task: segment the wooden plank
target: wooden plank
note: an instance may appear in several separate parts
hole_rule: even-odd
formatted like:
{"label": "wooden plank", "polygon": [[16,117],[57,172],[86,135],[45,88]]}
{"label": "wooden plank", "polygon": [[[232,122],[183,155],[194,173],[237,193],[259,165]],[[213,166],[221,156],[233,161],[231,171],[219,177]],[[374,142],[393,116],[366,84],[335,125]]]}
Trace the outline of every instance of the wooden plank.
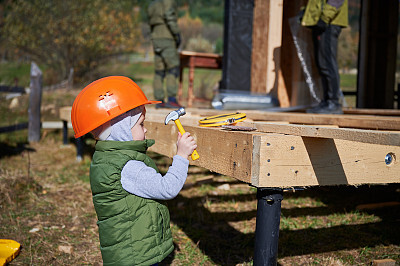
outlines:
{"label": "wooden plank", "polygon": [[374,109],[354,108],[343,108],[344,115],[345,114],[349,114],[368,115],[374,115],[393,116],[400,116],[400,110],[398,109]]}
{"label": "wooden plank", "polygon": [[[301,124],[305,124],[332,125],[336,125],[340,127],[372,129],[379,130],[400,130],[400,116],[383,116],[361,115],[344,115],[322,114],[293,113],[283,112],[273,112],[249,110],[238,110],[236,111],[246,113],[247,117],[255,121],[286,121],[290,123]],[[189,111],[194,115],[208,116],[227,113],[227,110],[210,110],[190,109]]]}
{"label": "wooden plank", "polygon": [[253,21],[252,44],[252,51],[251,74],[251,92],[258,93],[266,93],[267,89],[267,75],[268,57],[267,53],[268,47],[269,31],[268,27],[269,15],[269,5],[270,1],[256,0],[254,2]]}
{"label": "wooden plank", "polygon": [[[246,121],[236,124],[240,126],[256,128],[258,132],[269,133],[277,133],[297,136],[321,138],[326,138],[348,140],[357,142],[387,145],[400,146],[400,132],[383,131],[347,128],[340,128],[336,125],[303,125],[289,124],[283,121],[277,122],[263,122],[265,121],[248,122]],[[180,118],[181,122],[186,125],[194,126],[198,126],[201,118],[188,114]],[[146,115],[147,119],[162,122],[167,114],[158,114],[151,110]]]}
{"label": "wooden plank", "polygon": [[181,51],[180,54],[184,56],[197,56],[210,57],[218,59],[222,58],[221,57],[221,55],[212,53],[203,53],[199,52],[189,51],[183,50],[185,51]]}
{"label": "wooden plank", "polygon": [[271,124],[267,122],[256,122],[252,123],[242,123],[243,126],[252,127],[256,128],[259,132],[274,133],[281,133],[296,136],[337,139],[376,144],[387,145],[400,146],[400,132],[396,132],[372,130],[345,128],[339,128],[330,126],[326,127],[325,126],[282,124]]}
{"label": "wooden plank", "polygon": [[266,120],[283,120],[287,121],[291,123],[306,124],[318,124],[337,125],[340,127],[356,128],[390,130],[400,130],[400,117],[383,117],[363,115],[343,115],[321,114],[290,113],[266,112],[254,111],[252,112],[246,112],[247,116],[252,119],[261,121]]}
{"label": "wooden plank", "polygon": [[[262,121],[253,122],[247,121],[237,124],[246,127],[255,127],[259,132],[270,133],[281,133],[296,136],[337,139],[348,140],[359,142],[386,145],[400,146],[400,132],[383,131],[375,130],[369,130],[346,128],[338,128],[337,125],[302,125],[290,124],[285,121],[270,121],[266,122]],[[147,108],[146,119],[162,123],[167,115],[172,110],[166,109],[161,109]],[[180,119],[182,124],[197,127],[199,124],[199,120],[204,117],[193,114],[188,110],[188,113]],[[70,121],[71,113],[71,107],[60,108],[60,114],[59,116],[61,120]]]}
{"label": "wooden plank", "polygon": [[278,72],[278,79],[277,90],[278,98],[280,105],[281,108],[286,108],[290,107],[290,102],[288,92],[284,82],[282,71],[281,68]]}
{"label": "wooden plank", "polygon": [[[357,115],[316,115],[301,113],[266,112],[253,110],[249,111],[243,110],[247,116],[247,121],[252,120],[274,123],[284,124],[285,123],[291,123],[315,125],[333,125],[341,127],[354,128],[360,128],[380,130],[395,130],[400,131],[400,116],[387,116]],[[234,111],[220,110],[206,109],[186,108],[187,115],[186,115],[181,119],[201,119],[208,116],[233,112]],[[148,115],[159,115],[159,118],[165,117],[172,109],[156,109],[151,107],[147,107]],[[71,107],[69,106],[60,108],[60,120],[70,121]],[[198,125],[198,123],[192,122],[191,125]],[[353,121],[355,125],[351,125]]]}
{"label": "wooden plank", "polygon": [[301,7],[305,5],[306,1],[302,0],[293,1],[283,0],[283,11],[282,34],[282,44],[281,48],[283,52],[281,54],[281,68],[284,81],[285,85],[290,101],[293,106],[297,105],[297,91],[299,90],[300,82],[304,83],[304,79],[301,70],[301,66],[297,55],[295,46],[293,40],[292,34],[290,28],[289,19],[295,16],[299,11]]}
{"label": "wooden plank", "polygon": [[[255,5],[253,13],[252,55],[251,76],[251,91],[258,93],[269,93],[273,90],[277,90],[278,84],[281,56],[280,58],[281,48],[283,5],[283,0],[269,1],[259,0],[255,0]],[[277,95],[277,91],[275,91],[275,95]]]}
{"label": "wooden plank", "polygon": [[72,107],[70,106],[64,106],[66,107],[61,107],[59,111],[59,118],[62,120],[67,121],[71,121],[71,113]]}

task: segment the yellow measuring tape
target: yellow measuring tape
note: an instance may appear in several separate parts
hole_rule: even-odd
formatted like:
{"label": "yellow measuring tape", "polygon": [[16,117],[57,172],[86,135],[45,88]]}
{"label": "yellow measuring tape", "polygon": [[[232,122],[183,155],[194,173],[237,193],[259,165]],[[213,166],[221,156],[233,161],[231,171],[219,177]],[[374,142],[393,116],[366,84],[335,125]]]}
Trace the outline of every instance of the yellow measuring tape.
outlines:
{"label": "yellow measuring tape", "polygon": [[212,116],[202,119],[199,121],[199,125],[203,127],[216,127],[224,125],[233,125],[246,119],[246,114],[244,113],[231,113],[229,114],[225,114]]}

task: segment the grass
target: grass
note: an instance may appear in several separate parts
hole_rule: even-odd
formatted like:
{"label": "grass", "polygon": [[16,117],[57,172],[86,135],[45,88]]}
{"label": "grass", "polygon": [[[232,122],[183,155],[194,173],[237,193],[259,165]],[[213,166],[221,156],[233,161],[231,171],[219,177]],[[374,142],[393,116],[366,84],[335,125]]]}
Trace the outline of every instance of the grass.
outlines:
{"label": "grass", "polygon": [[21,86],[25,87],[29,86],[30,80],[30,64],[24,63],[11,62],[9,63],[0,63],[0,84],[8,85],[12,85],[12,86],[16,85],[17,82],[18,86]]}
{"label": "grass", "polygon": [[[80,163],[75,162],[75,145],[62,146],[60,132],[52,131],[46,133],[40,143],[33,143],[11,153],[2,150],[0,164],[0,238],[11,238],[21,243],[23,248],[19,256],[13,261],[12,265],[24,265],[49,264],[54,265],[101,264],[96,222],[96,217],[91,200],[90,186],[87,179],[92,148],[91,142],[85,146],[84,160]],[[399,201],[400,185],[378,185],[354,187],[346,186],[311,188],[301,191],[285,192],[282,207],[278,260],[279,265],[351,265],[370,264],[373,260],[387,258],[400,262],[400,206],[368,210],[358,210],[357,206],[367,203],[393,201]],[[171,226],[176,247],[174,252],[165,263],[173,265],[252,265],[256,216],[256,189],[226,176],[222,176],[197,167],[190,167],[188,180],[180,194],[168,203],[171,215]],[[170,159],[157,154],[151,153],[164,173],[170,163]],[[71,251],[63,251],[62,247],[70,247]]]}
{"label": "grass", "polygon": [[[351,74],[340,74],[340,86],[343,92],[356,92],[357,84],[357,75]],[[354,95],[346,95],[345,98],[346,103],[345,107],[356,107],[356,96]]]}
{"label": "grass", "polygon": [[357,75],[353,74],[340,74],[340,85],[343,91],[356,91],[357,83]]}
{"label": "grass", "polygon": [[[70,145],[62,146],[62,132],[58,130],[43,130],[40,143],[28,143],[26,129],[16,132],[0,135],[0,238],[11,238],[22,244],[21,253],[10,265],[101,265],[97,226],[88,177],[94,142],[91,138],[85,139],[83,162],[76,162],[75,141],[70,137]],[[282,204],[278,258],[279,265],[367,265],[377,259],[392,259],[400,264],[400,206],[395,206],[372,209],[359,209],[360,204],[400,201],[400,184],[392,185],[312,187],[302,190],[285,192]],[[175,248],[164,264],[177,265],[252,265],[257,207],[255,188],[226,176],[219,175],[202,168],[191,166],[185,187],[176,198],[168,202],[171,215],[171,225]],[[71,104],[79,89],[71,90],[44,91],[42,103],[44,120],[57,119],[59,107]],[[3,99],[0,103],[1,111],[8,114],[0,117],[1,125],[25,119],[27,114],[27,95],[19,96],[19,109],[9,109],[11,101]],[[124,65],[121,69],[109,67],[110,74],[123,74],[134,73],[145,89],[151,92],[151,67],[142,62],[140,66]],[[211,84],[219,78],[218,73],[198,71],[196,75],[195,82]],[[162,172],[166,172],[172,160],[154,153],[150,153]]]}

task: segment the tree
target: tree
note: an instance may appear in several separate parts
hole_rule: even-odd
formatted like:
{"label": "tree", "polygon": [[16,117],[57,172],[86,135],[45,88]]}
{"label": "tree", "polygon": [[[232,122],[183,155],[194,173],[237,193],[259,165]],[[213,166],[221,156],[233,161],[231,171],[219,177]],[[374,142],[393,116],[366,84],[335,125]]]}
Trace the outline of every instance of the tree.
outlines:
{"label": "tree", "polygon": [[18,49],[29,55],[35,60],[55,70],[60,79],[65,79],[68,75],[70,68],[74,68],[75,75],[81,77],[89,71],[97,67],[102,60],[114,55],[133,51],[140,39],[139,10],[134,5],[134,1],[122,0],[83,0],[79,1],[53,0],[16,0],[9,3],[9,10],[5,18],[1,34],[9,45]]}

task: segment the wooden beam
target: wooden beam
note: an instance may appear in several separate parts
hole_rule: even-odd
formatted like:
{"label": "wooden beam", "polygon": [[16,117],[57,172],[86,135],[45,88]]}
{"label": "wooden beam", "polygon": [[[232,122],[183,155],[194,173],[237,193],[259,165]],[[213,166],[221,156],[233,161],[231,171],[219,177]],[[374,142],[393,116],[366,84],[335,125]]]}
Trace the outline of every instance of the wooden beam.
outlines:
{"label": "wooden beam", "polygon": [[[208,169],[215,172],[229,176],[258,187],[283,187],[329,185],[348,184],[354,185],[359,184],[388,183],[400,182],[400,178],[398,174],[400,170],[400,165],[397,161],[400,155],[400,147],[337,139],[330,139],[298,136],[270,133],[261,133],[228,131],[211,128],[204,128],[184,125],[185,129],[190,132],[197,140],[200,159],[191,163]],[[171,157],[176,153],[176,140],[178,132],[175,125],[167,125],[150,119],[146,119],[145,125],[148,129],[147,137],[156,139],[156,144],[150,149],[156,152]],[[391,156],[392,161],[388,166],[385,162],[385,156]]]}
{"label": "wooden beam", "polygon": [[260,153],[259,176],[252,177],[252,184],[257,187],[303,186],[330,185],[348,184],[349,185],[365,184],[388,183],[400,183],[400,177],[397,172],[400,170],[400,164],[395,161],[388,165],[385,162],[385,157],[390,154],[395,157],[400,155],[400,147],[365,143],[344,140],[300,137],[287,135],[271,134],[266,137],[260,137]]}
{"label": "wooden beam", "polygon": [[[219,129],[195,127],[184,125],[185,130],[191,133],[195,137],[198,146],[197,150],[200,156],[200,159],[190,163],[202,167],[218,173],[233,177],[243,182],[250,183],[252,172],[252,167],[251,167],[253,147],[253,135],[245,132],[236,132],[222,131]],[[145,125],[148,130],[146,138],[156,139],[156,144],[149,149],[172,158],[176,153],[176,143],[178,132],[177,128],[174,123],[167,125],[158,121],[154,121],[146,118]]]}
{"label": "wooden beam", "polygon": [[[280,70],[282,35],[283,0],[268,1],[262,0],[255,0],[253,15],[252,55],[251,76],[251,91],[257,93],[269,93],[273,90],[276,97],[280,77],[279,72]],[[284,86],[284,82],[280,84]]]}

